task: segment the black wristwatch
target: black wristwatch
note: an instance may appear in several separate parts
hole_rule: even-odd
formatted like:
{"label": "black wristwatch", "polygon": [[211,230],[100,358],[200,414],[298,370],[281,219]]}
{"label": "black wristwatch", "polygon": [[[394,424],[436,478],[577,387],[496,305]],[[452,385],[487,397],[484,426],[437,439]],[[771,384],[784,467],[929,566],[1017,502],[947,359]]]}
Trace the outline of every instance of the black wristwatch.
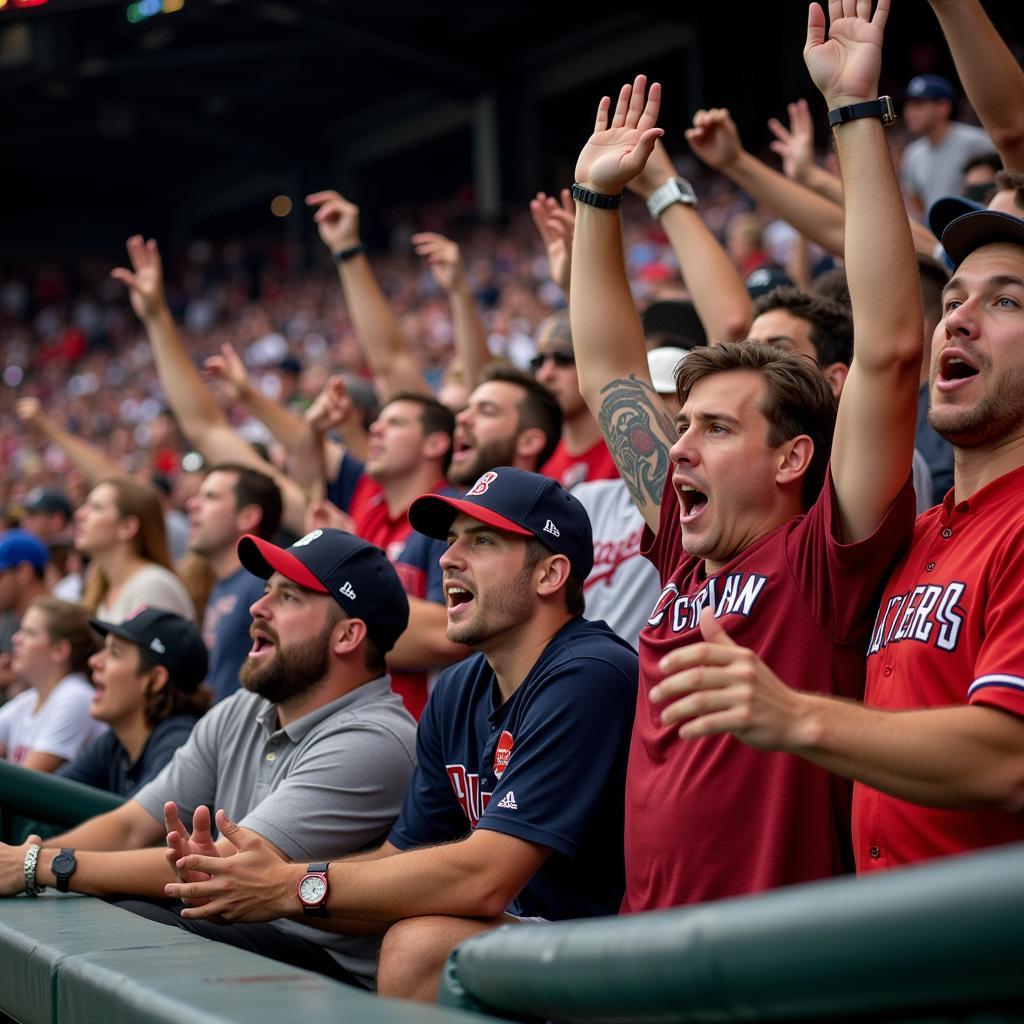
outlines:
{"label": "black wristwatch", "polygon": [[576,201],[602,209],[617,209],[621,207],[623,192],[613,195],[601,194],[574,183],[571,188],[571,196]]}
{"label": "black wristwatch", "polygon": [[55,877],[57,891],[66,894],[69,890],[69,882],[77,867],[77,863],[74,854],[74,850],[69,848],[61,848],[60,852],[51,863],[51,871]]}
{"label": "black wristwatch", "polygon": [[309,863],[306,874],[299,880],[297,888],[297,895],[305,913],[310,916],[327,917],[328,913],[326,905],[329,893],[328,863]]}
{"label": "black wristwatch", "polygon": [[828,111],[828,118],[830,126],[834,127],[852,120],[863,118],[879,118],[884,126],[892,125],[897,119],[891,96],[882,96],[874,99],[854,104],[841,106]]}

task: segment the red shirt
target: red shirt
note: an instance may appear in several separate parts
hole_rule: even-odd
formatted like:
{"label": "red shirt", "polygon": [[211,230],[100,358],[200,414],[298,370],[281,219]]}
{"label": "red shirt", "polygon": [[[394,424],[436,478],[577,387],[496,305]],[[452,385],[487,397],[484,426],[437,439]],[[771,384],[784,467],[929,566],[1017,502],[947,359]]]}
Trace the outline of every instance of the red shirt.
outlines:
{"label": "red shirt", "polygon": [[[980,704],[1024,716],[1024,467],[1000,477],[963,502],[955,503],[953,493],[917,519],[912,547],[889,581],[871,636],[867,664],[866,705],[893,710]],[[854,792],[854,848],[858,872],[866,872],[989,846],[1024,840],[1024,815],[994,809],[942,810],[911,804],[857,783]]]}
{"label": "red shirt", "polygon": [[819,499],[806,514],[788,521],[741,552],[715,575],[706,578],[703,561],[682,551],[676,494],[666,483],[657,537],[645,531],[644,552],[659,570],[664,588],[640,637],[640,687],[627,776],[625,845],[627,881],[623,912],[662,908],[748,893],[842,873],[848,856],[850,784],[794,754],[760,752],[727,735],[682,742],[676,728],[659,722],[662,706],[649,703],[648,690],[663,677],[656,664],[668,651],[702,639],[698,624],[701,608],[711,606],[736,643],[754,649],[787,684],[808,691],[858,698],[862,692],[865,646],[881,583],[908,539],[913,524],[914,494],[909,481],[873,536],[856,544],[841,544],[830,474]]}
{"label": "red shirt", "polygon": [[569,455],[562,437],[550,458],[539,470],[541,475],[555,479],[567,490],[580,483],[587,481],[618,478],[619,474],[611,454],[603,438],[584,452],[575,456]]}

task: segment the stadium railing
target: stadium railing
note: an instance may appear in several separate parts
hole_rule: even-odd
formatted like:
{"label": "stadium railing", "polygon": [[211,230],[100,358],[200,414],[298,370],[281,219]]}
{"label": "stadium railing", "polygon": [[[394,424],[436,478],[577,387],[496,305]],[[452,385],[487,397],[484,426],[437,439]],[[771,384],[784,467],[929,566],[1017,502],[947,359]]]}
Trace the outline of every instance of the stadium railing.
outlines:
{"label": "stadium railing", "polygon": [[440,993],[441,1004],[527,1020],[552,1020],[590,1024],[778,1021],[967,1022],[1024,1022],[1024,843],[858,879],[849,877],[687,908],[614,918],[536,925],[510,925],[462,943],[449,959]]}

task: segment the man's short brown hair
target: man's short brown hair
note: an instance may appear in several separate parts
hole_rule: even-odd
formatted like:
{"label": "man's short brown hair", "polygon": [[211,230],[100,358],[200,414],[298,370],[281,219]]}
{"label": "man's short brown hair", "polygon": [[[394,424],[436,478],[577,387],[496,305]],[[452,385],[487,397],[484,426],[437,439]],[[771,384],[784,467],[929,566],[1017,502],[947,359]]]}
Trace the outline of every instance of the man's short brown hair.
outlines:
{"label": "man's short brown hair", "polygon": [[677,394],[681,405],[685,403],[691,390],[700,380],[718,373],[745,371],[759,373],[765,380],[765,397],[760,411],[768,422],[767,446],[773,448],[794,437],[807,434],[813,442],[813,456],[803,479],[801,495],[804,506],[809,507],[817,498],[823,485],[830,455],[838,402],[820,368],[807,357],[786,353],[773,346],[750,342],[740,342],[692,350],[681,365],[677,375]]}

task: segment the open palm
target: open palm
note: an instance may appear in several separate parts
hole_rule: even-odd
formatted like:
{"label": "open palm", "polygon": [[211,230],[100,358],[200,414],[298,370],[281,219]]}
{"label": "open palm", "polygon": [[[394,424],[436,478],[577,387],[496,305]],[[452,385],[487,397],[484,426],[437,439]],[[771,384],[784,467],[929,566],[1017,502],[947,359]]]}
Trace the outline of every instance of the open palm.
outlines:
{"label": "open palm", "polygon": [[656,127],[661,91],[659,83],[653,83],[646,97],[646,76],[638,75],[633,84],[622,86],[610,126],[609,121],[610,98],[604,96],[599,105],[594,132],[580,153],[575,172],[576,182],[599,193],[611,195],[620,193],[627,183],[641,172],[663,130]]}
{"label": "open palm", "polygon": [[872,17],[872,0],[829,0],[830,27],[826,39],[824,11],[816,2],[809,7],[807,40],[804,50],[804,59],[812,79],[831,106],[875,97],[877,93],[884,27],[888,16],[890,0],[879,0]]}

